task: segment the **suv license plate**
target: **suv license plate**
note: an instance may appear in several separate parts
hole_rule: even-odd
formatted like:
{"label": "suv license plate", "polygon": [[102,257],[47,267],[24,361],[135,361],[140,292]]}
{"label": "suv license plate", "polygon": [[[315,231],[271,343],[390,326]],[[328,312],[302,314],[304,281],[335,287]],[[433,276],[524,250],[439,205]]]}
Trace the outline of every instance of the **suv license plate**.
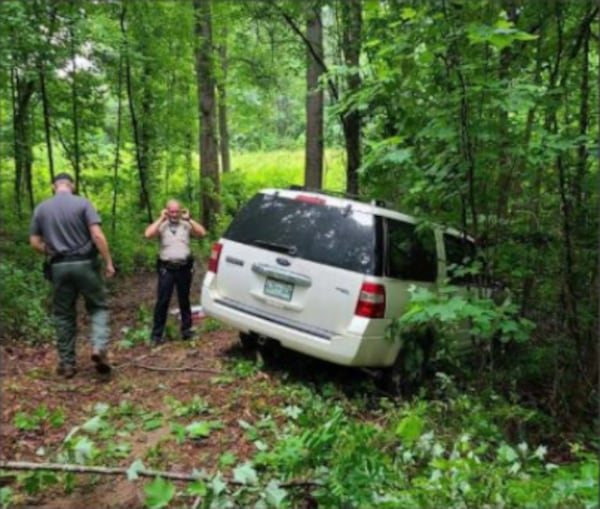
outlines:
{"label": "suv license plate", "polygon": [[294,285],[290,283],[283,281],[267,277],[264,287],[264,294],[273,297],[283,300],[287,301],[291,301]]}

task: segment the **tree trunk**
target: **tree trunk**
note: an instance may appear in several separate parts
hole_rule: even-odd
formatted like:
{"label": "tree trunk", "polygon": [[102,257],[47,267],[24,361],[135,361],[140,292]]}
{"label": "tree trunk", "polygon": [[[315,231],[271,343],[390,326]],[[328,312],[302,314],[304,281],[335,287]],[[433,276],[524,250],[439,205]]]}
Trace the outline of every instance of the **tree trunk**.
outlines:
{"label": "tree trunk", "polygon": [[33,108],[29,108],[28,117],[29,115],[29,120],[27,124],[29,126],[28,131],[28,138],[27,149],[25,153],[25,173],[24,171],[25,183],[30,211],[33,212],[35,207],[35,203],[32,178],[33,160],[33,154],[31,138],[32,138],[31,132],[35,131],[34,115]]}
{"label": "tree trunk", "polygon": [[193,167],[193,161],[194,145],[192,133],[188,130],[185,135],[185,151],[186,169],[185,173],[186,177],[186,198],[188,203],[193,203],[194,199],[194,187],[192,167]]}
{"label": "tree trunk", "polygon": [[73,151],[72,151],[75,176],[75,184],[77,188],[79,188],[80,178],[80,158],[79,135],[79,117],[78,108],[77,85],[76,77],[77,77],[76,55],[75,46],[75,37],[74,33],[73,22],[69,26],[70,45],[72,70],[71,71],[72,120],[73,130]]}
{"label": "tree trunk", "polygon": [[221,157],[221,167],[224,174],[231,170],[231,163],[229,141],[229,132],[227,112],[227,77],[228,71],[227,48],[226,33],[223,43],[219,48],[219,57],[221,69],[221,76],[217,83],[219,96],[218,105],[219,146]]}
{"label": "tree trunk", "polygon": [[152,78],[152,72],[150,60],[145,59],[142,65],[141,96],[141,113],[138,119],[139,144],[141,167],[143,169],[146,194],[145,198],[149,209],[151,206],[151,199],[154,181],[151,165],[155,163],[153,158],[155,138],[153,134],[152,118],[154,98],[151,88]]}
{"label": "tree trunk", "polygon": [[54,168],[52,144],[50,120],[50,110],[45,81],[45,71],[43,67],[44,64],[40,61],[39,66],[39,78],[40,88],[43,110],[44,127],[47,150],[50,179],[51,183],[54,179]]}
{"label": "tree trunk", "polygon": [[136,115],[133,95],[131,69],[125,24],[125,12],[123,12],[120,20],[121,30],[124,38],[125,52],[125,68],[126,86],[130,113],[132,125],[133,134],[140,185],[140,210],[146,209],[148,223],[152,223],[153,217],[147,187],[147,170],[144,165],[144,160],[142,154],[140,136],[140,132]]}
{"label": "tree trunk", "polygon": [[[499,110],[499,144],[498,165],[499,171],[497,187],[498,191],[498,197],[496,213],[498,225],[503,223],[508,211],[509,198],[512,194],[512,187],[514,162],[511,156],[511,152],[510,148],[511,144],[509,127],[510,125],[509,115],[505,108],[500,107]],[[498,78],[502,87],[508,89],[510,81],[510,70],[512,65],[513,53],[511,46],[501,49],[498,74]],[[514,0],[504,0],[503,5],[504,10],[507,14],[508,20],[516,26],[519,15],[519,10]]]}
{"label": "tree trunk", "polygon": [[13,187],[17,216],[20,220],[22,216],[21,194],[20,194],[22,167],[20,155],[21,149],[21,138],[20,133],[22,129],[18,121],[18,80],[15,69],[11,68],[10,74],[11,82],[11,90],[13,121],[13,139],[14,161],[15,176]]}
{"label": "tree trunk", "polygon": [[310,8],[307,17],[307,42],[313,49],[307,49],[307,85],[306,108],[306,131],[305,154],[305,184],[308,188],[321,189],[323,181],[323,110],[324,94],[319,82],[320,77],[324,71],[321,64],[323,60],[323,33],[321,17],[318,8]]}
{"label": "tree trunk", "polygon": [[215,90],[216,84],[212,64],[212,27],[210,5],[210,0],[194,0],[195,30],[197,41],[195,52],[195,57],[199,114],[199,136],[201,201],[200,202],[202,223],[210,231],[215,223],[215,217],[219,210],[219,202],[218,198],[220,185],[219,180],[218,153],[216,131],[216,111]]}
{"label": "tree trunk", "polygon": [[[15,201],[18,217],[21,218],[22,210],[22,200],[23,186],[28,179],[27,175],[31,173],[32,155],[32,150],[30,140],[29,111],[30,101],[34,91],[34,80],[28,80],[24,81],[19,78],[17,71],[13,68],[11,72],[12,98],[14,139],[15,179],[14,183]],[[33,199],[32,194],[30,189],[30,205]]]}
{"label": "tree trunk", "polygon": [[[114,239],[116,231],[117,221],[118,184],[120,161],[120,151],[122,120],[122,80],[123,68],[123,55],[124,49],[122,44],[119,49],[118,77],[117,90],[117,118],[115,142],[115,157],[113,169],[113,186],[112,195],[111,218],[111,232]],[[125,9],[123,6],[120,13],[121,21],[125,15]]]}
{"label": "tree trunk", "polygon": [[[362,14],[362,0],[344,0],[340,2],[342,18],[342,49],[345,65],[354,71],[348,72],[346,80],[347,94],[350,95],[358,91],[361,85],[361,79],[359,73],[359,60],[361,48]],[[347,156],[347,165],[346,170],[347,178],[346,191],[351,194],[358,194],[359,189],[358,170],[361,164],[361,120],[360,113],[355,109],[351,108],[342,114],[342,120]]]}

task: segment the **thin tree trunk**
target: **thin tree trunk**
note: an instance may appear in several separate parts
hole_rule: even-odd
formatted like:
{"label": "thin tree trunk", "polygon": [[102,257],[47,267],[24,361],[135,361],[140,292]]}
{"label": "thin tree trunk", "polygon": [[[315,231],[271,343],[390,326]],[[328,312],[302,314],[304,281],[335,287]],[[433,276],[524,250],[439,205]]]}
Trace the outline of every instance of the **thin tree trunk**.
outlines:
{"label": "thin tree trunk", "polygon": [[[572,213],[571,203],[568,197],[567,180],[566,171],[563,158],[560,154],[556,160],[556,166],[558,171],[562,218],[562,230],[564,242],[564,300],[567,325],[571,337],[577,349],[578,355],[582,354],[581,345],[581,333],[579,325],[577,299],[577,294],[575,280],[575,265],[573,244]],[[555,125],[555,129],[559,128]]]}
{"label": "thin tree trunk", "polygon": [[309,9],[307,19],[307,40],[312,49],[307,49],[307,85],[306,108],[305,172],[305,184],[308,188],[321,189],[323,181],[323,110],[324,94],[319,82],[323,69],[320,63],[323,59],[323,32],[320,12],[317,7]]}
{"label": "thin tree trunk", "polygon": [[142,154],[140,138],[140,132],[136,115],[134,103],[132,85],[131,66],[125,26],[125,7],[120,20],[121,30],[124,39],[125,51],[125,68],[126,86],[133,133],[138,173],[140,184],[140,210],[146,209],[148,223],[151,223],[153,217],[147,188],[146,171]]}
{"label": "thin tree trunk", "polygon": [[[460,190],[463,221],[463,228],[467,231],[467,218],[469,212],[471,217],[471,225],[469,229],[473,235],[477,236],[478,230],[478,219],[475,195],[475,165],[474,150],[470,130],[470,106],[468,94],[468,87],[461,66],[460,51],[456,42],[452,42],[448,47],[445,57],[448,85],[451,87],[453,71],[458,79],[459,107],[458,116],[459,120],[458,131],[460,135],[460,149],[466,173],[464,178],[466,191],[461,186]],[[443,8],[446,21],[452,26],[444,3]],[[451,39],[456,39],[453,33]],[[450,87],[449,92],[453,91]]]}
{"label": "thin tree trunk", "polygon": [[221,158],[221,167],[224,174],[231,170],[231,162],[230,151],[228,118],[227,111],[227,82],[228,68],[227,43],[227,35],[225,31],[223,38],[223,43],[219,48],[219,58],[221,70],[221,77],[217,80],[218,96],[218,117],[219,139],[219,146]]}
{"label": "thin tree trunk", "polygon": [[[116,231],[117,219],[118,184],[120,161],[120,151],[122,120],[122,92],[123,56],[124,47],[121,43],[120,48],[118,70],[117,97],[117,121],[115,141],[115,158],[113,168],[113,186],[111,212],[111,232],[114,239]],[[121,20],[125,15],[125,8],[123,6],[120,14]]]}
{"label": "thin tree trunk", "polygon": [[185,151],[186,169],[185,173],[186,177],[186,197],[188,203],[193,203],[194,199],[194,189],[193,174],[192,170],[193,166],[193,148],[194,146],[192,134],[189,130],[185,136],[186,143],[185,144]]}
{"label": "thin tree trunk", "polygon": [[578,213],[584,209],[583,204],[584,199],[583,190],[583,182],[589,155],[588,147],[586,141],[588,135],[589,125],[589,103],[590,99],[589,68],[589,54],[590,26],[586,24],[583,44],[580,92],[579,127],[579,132],[581,141],[577,150],[576,174],[573,184],[573,195],[575,199],[574,207],[580,220],[583,220],[583,214]]}
{"label": "thin tree trunk", "polygon": [[79,188],[80,178],[80,158],[79,135],[79,120],[78,107],[77,84],[77,68],[76,63],[75,40],[73,22],[71,22],[69,29],[70,39],[71,61],[72,66],[71,77],[72,114],[73,136],[73,160],[75,176],[75,183],[77,188]]}
{"label": "thin tree trunk", "polygon": [[15,175],[13,188],[17,215],[20,220],[22,216],[21,192],[20,194],[21,183],[22,167],[20,155],[21,151],[20,144],[20,132],[22,128],[19,124],[18,103],[18,78],[13,67],[10,71],[11,85],[12,111],[13,115],[13,135],[14,157],[14,165]]}
{"label": "thin tree trunk", "polygon": [[44,64],[40,61],[39,66],[39,78],[40,88],[43,110],[44,127],[49,169],[50,177],[50,181],[52,182],[54,178],[54,167],[50,119],[50,110],[45,81],[45,71],[43,67]]}
{"label": "thin tree trunk", "polygon": [[472,221],[470,230],[475,237],[478,232],[478,219],[476,207],[475,188],[475,166],[473,145],[471,140],[470,127],[469,101],[467,95],[467,86],[459,65],[457,65],[455,70],[459,78],[460,86],[460,109],[459,113],[461,138],[461,147],[466,164],[467,170],[466,180],[467,186],[467,195],[468,209],[470,210]]}
{"label": "thin tree trunk", "polygon": [[[499,145],[498,164],[499,172],[497,188],[498,190],[498,197],[496,213],[497,221],[497,225],[503,224],[508,211],[508,206],[509,198],[512,194],[512,190],[513,170],[514,162],[511,156],[510,148],[511,144],[509,125],[510,127],[509,115],[505,108],[499,108]],[[509,46],[501,49],[498,76],[501,86],[508,88],[510,79],[510,73],[513,57],[513,49]],[[519,11],[514,0],[504,0],[503,5],[504,10],[507,14],[509,21],[516,25],[519,17]]]}
{"label": "thin tree trunk", "polygon": [[219,211],[219,202],[218,198],[220,185],[219,179],[218,152],[216,134],[215,88],[216,86],[212,64],[212,27],[210,7],[210,0],[194,0],[195,30],[197,40],[195,60],[196,68],[198,105],[199,109],[199,142],[200,160],[201,214],[202,222],[209,231],[215,223],[215,216]]}
{"label": "thin tree trunk", "polygon": [[32,179],[33,161],[33,153],[31,139],[31,133],[35,132],[34,115],[33,109],[29,108],[28,114],[29,118],[27,125],[27,142],[25,154],[25,170],[24,177],[27,193],[30,211],[33,212],[35,207],[35,202]]}
{"label": "thin tree trunk", "polygon": [[[361,85],[361,79],[359,73],[359,60],[361,48],[362,26],[362,0],[341,0],[341,6],[343,31],[342,38],[342,48],[345,66],[354,70],[348,73],[346,80],[347,92],[350,95],[358,91]],[[347,156],[347,165],[346,172],[347,176],[346,191],[351,194],[358,194],[359,189],[358,172],[362,160],[361,147],[361,119],[359,111],[354,108],[342,113],[342,120]]]}
{"label": "thin tree trunk", "polygon": [[[531,218],[529,222],[529,230],[532,235],[539,233],[539,217],[541,187],[543,168],[539,164],[534,173],[531,204]],[[537,279],[535,273],[528,273],[522,279],[521,305],[520,314],[525,317],[528,316],[528,312]],[[540,34],[537,41],[536,54],[536,63],[534,77],[535,84],[539,86],[542,81],[541,70],[542,72],[542,48],[543,36]],[[528,111],[523,143],[523,147],[527,148],[530,144],[536,112],[535,107],[531,107]],[[526,266],[535,266],[544,254],[538,249],[529,249],[527,257],[524,261]],[[525,154],[521,156],[521,164],[525,165],[527,157]]]}
{"label": "thin tree trunk", "polygon": [[17,214],[20,219],[22,212],[22,200],[21,202],[24,184],[28,188],[30,207],[33,202],[33,195],[31,187],[31,178],[32,150],[30,141],[29,124],[29,113],[30,101],[34,91],[34,80],[29,80],[23,81],[19,77],[15,69],[11,69],[12,100],[15,160],[15,179],[14,183],[15,201],[17,209]]}
{"label": "thin tree trunk", "polygon": [[145,184],[147,205],[150,207],[151,201],[151,193],[154,181],[150,165],[155,163],[151,153],[154,153],[154,144],[155,140],[152,123],[152,105],[154,101],[151,85],[153,75],[150,60],[144,60],[142,67],[141,92],[141,113],[138,118],[138,123],[140,150],[141,167],[143,171]]}

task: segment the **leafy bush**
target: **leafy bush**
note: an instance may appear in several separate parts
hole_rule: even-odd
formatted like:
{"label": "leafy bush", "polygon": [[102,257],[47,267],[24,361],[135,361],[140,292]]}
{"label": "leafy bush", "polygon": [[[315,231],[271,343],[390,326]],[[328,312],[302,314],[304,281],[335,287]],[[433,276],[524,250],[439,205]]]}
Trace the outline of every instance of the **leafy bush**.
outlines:
{"label": "leafy bush", "polygon": [[41,260],[39,270],[27,270],[24,266],[6,258],[0,266],[0,277],[3,286],[0,298],[0,320],[3,324],[2,333],[3,337],[19,338],[29,342],[42,342],[50,339],[53,335],[52,321],[48,311],[50,291],[50,286],[43,278],[41,270]]}
{"label": "leafy bush", "polygon": [[480,341],[490,341],[495,337],[499,337],[502,342],[512,341],[521,342],[526,341],[534,327],[532,321],[517,317],[517,307],[508,301],[498,304],[490,298],[480,297],[472,293],[465,294],[464,289],[453,286],[448,286],[440,289],[439,293],[435,294],[427,289],[413,286],[410,290],[411,298],[407,311],[396,322],[396,328],[405,329],[414,326],[431,326],[446,336],[451,336],[460,330],[467,323],[469,327],[469,333]]}
{"label": "leafy bush", "polygon": [[515,443],[503,431],[505,415],[514,414],[534,418],[530,411],[505,401],[498,395],[481,396],[460,394],[441,400],[408,402],[397,408],[382,408],[381,419],[374,420],[352,417],[349,408],[329,404],[314,394],[309,401],[295,402],[302,412],[293,416],[277,434],[273,448],[257,454],[255,463],[280,479],[310,479],[316,484],[311,493],[321,507],[373,507],[384,508],[407,507],[596,507],[598,460],[591,454],[582,452],[576,461],[566,466],[557,465],[548,460],[548,447],[521,440]]}

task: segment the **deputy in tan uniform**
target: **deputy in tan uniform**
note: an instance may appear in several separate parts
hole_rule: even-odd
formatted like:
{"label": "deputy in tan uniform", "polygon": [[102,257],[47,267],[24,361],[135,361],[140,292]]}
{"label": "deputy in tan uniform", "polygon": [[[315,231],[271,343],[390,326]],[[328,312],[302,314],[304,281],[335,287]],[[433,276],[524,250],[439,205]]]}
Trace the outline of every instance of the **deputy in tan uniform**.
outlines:
{"label": "deputy in tan uniform", "polygon": [[147,227],[145,231],[145,237],[149,239],[158,237],[160,242],[159,257],[157,261],[158,279],[158,293],[157,300],[154,310],[153,327],[151,335],[152,346],[156,346],[164,342],[164,331],[167,318],[169,304],[174,288],[176,288],[181,316],[181,331],[182,339],[191,339],[193,335],[192,328],[191,308],[189,296],[191,285],[194,261],[190,247],[190,236],[201,237],[206,236],[206,230],[201,224],[191,219],[189,211],[181,208],[180,203],[176,200],[169,200],[157,220]]}

